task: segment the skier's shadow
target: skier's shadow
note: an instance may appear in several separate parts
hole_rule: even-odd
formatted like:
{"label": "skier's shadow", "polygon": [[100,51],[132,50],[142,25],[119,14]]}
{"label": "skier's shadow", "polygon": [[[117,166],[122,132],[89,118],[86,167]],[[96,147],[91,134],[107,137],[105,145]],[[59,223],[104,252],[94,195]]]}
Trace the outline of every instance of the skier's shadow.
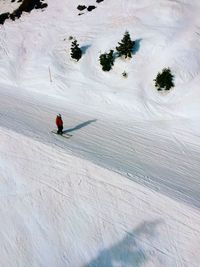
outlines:
{"label": "skier's shadow", "polygon": [[89,120],[85,122],[81,123],[76,126],[75,127],[64,130],[63,133],[67,133],[75,131],[87,126],[88,125],[92,123],[97,121],[97,119],[92,119],[94,120]]}

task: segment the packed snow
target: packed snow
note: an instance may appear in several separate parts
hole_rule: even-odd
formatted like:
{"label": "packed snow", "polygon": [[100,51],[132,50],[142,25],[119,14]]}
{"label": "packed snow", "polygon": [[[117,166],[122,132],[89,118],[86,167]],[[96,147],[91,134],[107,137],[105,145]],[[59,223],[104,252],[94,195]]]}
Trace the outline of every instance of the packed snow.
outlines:
{"label": "packed snow", "polygon": [[[200,123],[200,93],[199,89],[200,75],[200,2],[196,0],[140,0],[105,0],[99,3],[92,1],[59,1],[47,0],[48,7],[23,14],[20,18],[13,21],[8,19],[0,28],[0,194],[0,266],[91,267],[147,267],[176,266],[199,267],[200,221]],[[137,42],[131,59],[116,59],[112,71],[103,72],[99,63],[100,54],[115,48],[126,30],[130,32],[131,38]],[[157,92],[154,81],[157,73],[168,66],[175,77],[175,87],[168,92]],[[61,112],[64,122],[64,132],[73,135],[67,139],[51,132],[55,127],[55,115]],[[71,37],[76,38],[83,52],[82,58],[77,62],[70,57]],[[0,0],[0,13],[12,12],[20,3]],[[76,7],[80,4],[97,6],[90,12],[84,9],[81,13]],[[126,79],[122,75],[124,70],[128,75]]]}

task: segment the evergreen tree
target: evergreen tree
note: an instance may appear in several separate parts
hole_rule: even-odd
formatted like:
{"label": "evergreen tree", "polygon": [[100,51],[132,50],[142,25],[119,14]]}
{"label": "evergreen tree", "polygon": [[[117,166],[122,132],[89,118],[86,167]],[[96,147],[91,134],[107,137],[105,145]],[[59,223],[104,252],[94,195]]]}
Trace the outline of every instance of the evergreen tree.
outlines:
{"label": "evergreen tree", "polygon": [[159,89],[159,91],[163,89],[166,90],[170,90],[170,88],[174,87],[174,83],[173,80],[174,76],[171,74],[171,70],[168,68],[164,68],[162,71],[162,73],[158,73],[156,79],[153,81],[155,81],[155,85],[157,89],[158,91]]}
{"label": "evergreen tree", "polygon": [[71,49],[71,56],[72,58],[77,60],[78,62],[79,60],[82,56],[82,52],[80,48],[79,47],[79,43],[78,45],[77,40],[75,40],[72,42]]}
{"label": "evergreen tree", "polygon": [[132,55],[133,46],[135,45],[135,41],[132,41],[130,37],[130,35],[128,31],[126,31],[122,40],[120,41],[122,42],[118,42],[119,46],[117,47],[116,48],[116,49],[118,53],[119,57],[124,56],[126,57],[124,58],[130,57],[130,58],[132,57],[131,53]]}
{"label": "evergreen tree", "polygon": [[102,66],[102,70],[105,71],[109,71],[112,67],[114,63],[114,54],[113,56],[114,51],[112,50],[111,49],[109,53],[107,53],[101,54],[99,60],[100,58],[100,63]]}

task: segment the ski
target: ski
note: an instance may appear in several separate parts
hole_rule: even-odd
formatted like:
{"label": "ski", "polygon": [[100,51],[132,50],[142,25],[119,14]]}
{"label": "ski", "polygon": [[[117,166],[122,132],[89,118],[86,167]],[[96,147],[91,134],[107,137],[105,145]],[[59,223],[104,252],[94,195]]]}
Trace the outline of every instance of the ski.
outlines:
{"label": "ski", "polygon": [[69,138],[73,136],[70,134],[65,133],[61,134],[59,134],[55,131],[50,131],[53,133],[57,135],[65,138]]}

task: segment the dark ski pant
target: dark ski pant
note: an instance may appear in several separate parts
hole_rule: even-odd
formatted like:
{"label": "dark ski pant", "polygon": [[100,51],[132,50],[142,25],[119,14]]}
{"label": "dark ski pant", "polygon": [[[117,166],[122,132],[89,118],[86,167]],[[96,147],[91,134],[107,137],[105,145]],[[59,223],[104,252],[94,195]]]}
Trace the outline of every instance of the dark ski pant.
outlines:
{"label": "dark ski pant", "polygon": [[58,126],[57,134],[62,134],[63,132],[63,126]]}

